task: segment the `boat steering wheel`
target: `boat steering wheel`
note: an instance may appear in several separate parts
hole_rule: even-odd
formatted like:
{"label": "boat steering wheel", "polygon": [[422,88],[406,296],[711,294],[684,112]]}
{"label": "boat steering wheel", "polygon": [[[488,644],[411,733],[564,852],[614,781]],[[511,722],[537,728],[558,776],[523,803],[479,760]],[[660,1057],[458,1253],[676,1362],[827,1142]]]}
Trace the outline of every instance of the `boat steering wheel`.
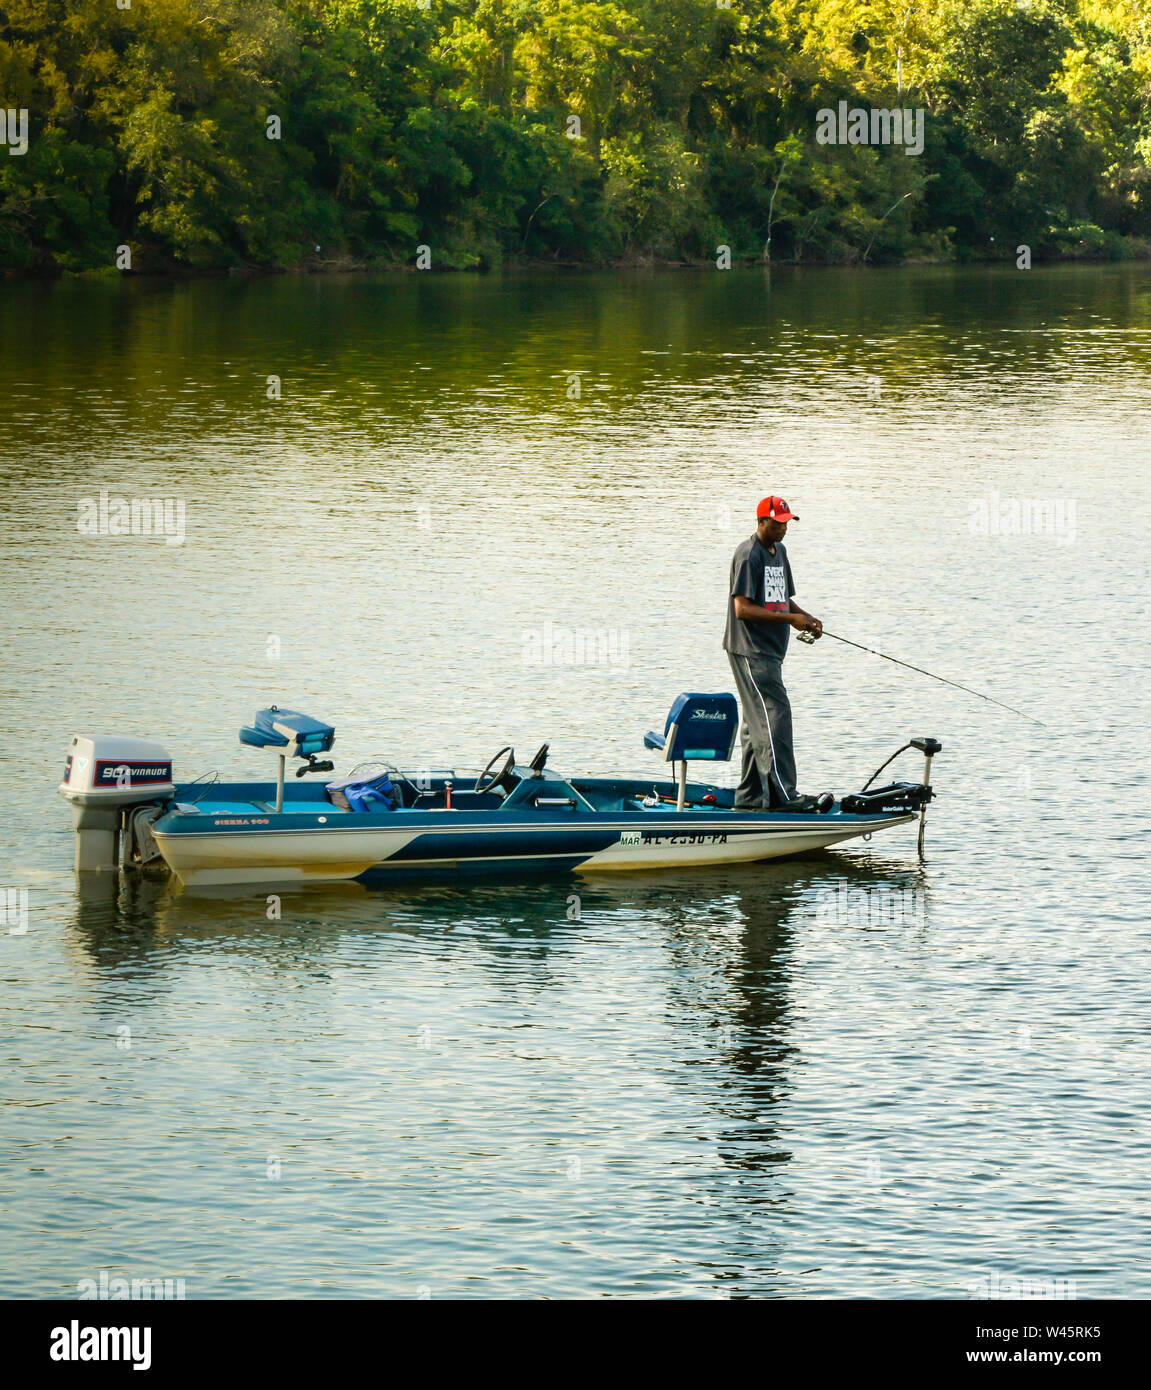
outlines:
{"label": "boat steering wheel", "polygon": [[[501,782],[514,766],[514,747],[506,746],[496,753],[478,776],[473,787],[473,792],[478,794],[490,791]],[[504,754],[508,754],[505,760],[497,772],[492,772],[493,767]]]}

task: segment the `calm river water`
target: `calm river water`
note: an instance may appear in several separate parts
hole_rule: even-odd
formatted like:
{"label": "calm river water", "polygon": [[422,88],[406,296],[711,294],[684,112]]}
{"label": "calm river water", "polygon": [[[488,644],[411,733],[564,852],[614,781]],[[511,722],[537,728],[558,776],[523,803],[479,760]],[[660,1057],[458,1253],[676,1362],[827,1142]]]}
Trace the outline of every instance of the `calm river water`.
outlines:
{"label": "calm river water", "polygon": [[[1079,1298],[1151,1296],[1151,928],[1148,921],[1148,460],[1151,455],[1151,267],[827,271],[6,284],[0,290],[0,590],[3,594],[3,862],[0,1294],[73,1297],[84,1278],[184,1278],[188,1297],[609,1295],[960,1298],[1016,1280],[1067,1281]],[[264,896],[194,897],[163,877],[76,885],[68,810],[54,793],[74,731],[123,732],[163,740],[183,777],[268,770],[236,731],[273,700],[334,721],[341,770],[370,754],[479,767],[506,741],[529,756],[545,738],[560,770],[656,772],[640,741],[680,690],[731,688],[720,643],[729,557],[767,491],[782,493],[801,515],[787,539],[801,601],[835,631],[976,687],[1043,719],[1045,728],[830,640],[789,653],[801,791],[852,791],[910,734],[941,738],[923,865],[911,830],[794,862],[666,876],[286,894],[282,921],[267,921]],[[170,498],[182,536],[80,535],[80,507],[108,496]],[[534,660],[543,644],[579,656],[582,631],[605,633],[596,661]]]}

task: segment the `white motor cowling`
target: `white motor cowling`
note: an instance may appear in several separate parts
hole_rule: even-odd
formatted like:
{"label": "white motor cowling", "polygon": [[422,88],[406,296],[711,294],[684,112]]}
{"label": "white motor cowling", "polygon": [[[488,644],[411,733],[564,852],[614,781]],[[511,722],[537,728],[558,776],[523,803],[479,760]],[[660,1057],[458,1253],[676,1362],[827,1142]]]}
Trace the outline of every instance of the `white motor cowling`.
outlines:
{"label": "white motor cowling", "polygon": [[64,778],[57,791],[71,803],[76,837],[75,868],[80,871],[118,868],[118,840],[123,808],[169,797],[174,792],[171,757],[161,744],[149,740],[111,735],[74,735],[67,756]]}

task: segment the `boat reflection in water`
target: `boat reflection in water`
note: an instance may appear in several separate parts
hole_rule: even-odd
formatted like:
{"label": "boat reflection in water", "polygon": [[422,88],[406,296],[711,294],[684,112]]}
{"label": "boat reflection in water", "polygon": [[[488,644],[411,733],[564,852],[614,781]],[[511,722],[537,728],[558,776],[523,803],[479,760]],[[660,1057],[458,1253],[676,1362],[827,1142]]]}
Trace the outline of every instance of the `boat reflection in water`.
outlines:
{"label": "boat reflection in water", "polygon": [[[164,1077],[153,1123],[183,1133],[189,1122],[209,1145],[218,1127],[278,1155],[287,1141],[296,1171],[363,1175],[360,1197],[382,1213],[437,1172],[419,1227],[447,1231],[482,1191],[499,1211],[548,1210],[555,1229],[613,1240],[613,1220],[675,1223],[676,1259],[703,1288],[780,1290],[797,1257],[788,1232],[803,1216],[792,1173],[796,1142],[819,1142],[810,1107],[830,1104],[817,1078],[828,980],[842,980],[846,961],[872,950],[872,923],[842,913],[843,903],[923,901],[923,874],[914,860],[825,852],[783,863],[632,875],[369,888],[332,882],[277,894],[236,888],[190,889],[161,874],[82,875],[71,928],[89,1007],[110,1026],[140,1020],[139,1048]],[[874,923],[876,949],[890,933],[924,935],[930,912],[922,922]],[[583,1155],[585,1185],[551,1190],[572,1154]],[[653,1290],[670,1276],[662,1267],[649,1274]]]}

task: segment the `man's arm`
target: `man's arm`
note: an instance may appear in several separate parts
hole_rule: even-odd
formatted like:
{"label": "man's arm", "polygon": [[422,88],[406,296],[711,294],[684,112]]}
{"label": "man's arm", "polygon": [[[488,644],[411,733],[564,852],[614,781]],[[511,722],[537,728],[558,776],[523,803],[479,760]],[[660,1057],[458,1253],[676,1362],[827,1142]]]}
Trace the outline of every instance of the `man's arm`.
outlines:
{"label": "man's arm", "polygon": [[786,623],[797,629],[822,633],[822,624],[801,609],[791,600],[791,611],[777,611],[768,609],[737,593],[733,598],[735,614],[738,620],[757,622],[781,622]]}

